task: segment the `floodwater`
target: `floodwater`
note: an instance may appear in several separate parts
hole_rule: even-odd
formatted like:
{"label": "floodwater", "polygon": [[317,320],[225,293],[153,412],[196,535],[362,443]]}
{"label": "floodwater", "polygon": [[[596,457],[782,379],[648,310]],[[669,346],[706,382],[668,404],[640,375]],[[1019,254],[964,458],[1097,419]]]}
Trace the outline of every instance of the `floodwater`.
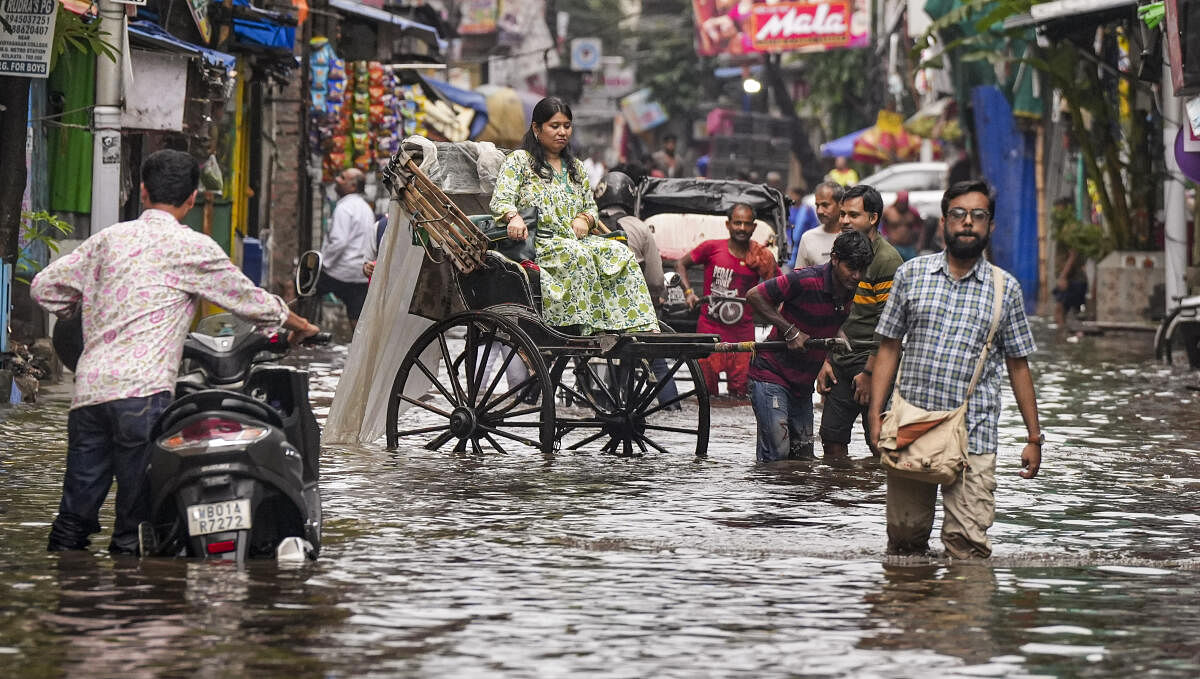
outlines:
{"label": "floodwater", "polygon": [[[1041,474],[1034,482],[1016,477],[1023,425],[1009,396],[1003,418],[994,558],[988,561],[890,560],[884,556],[884,476],[878,468],[835,469],[818,462],[754,467],[752,415],[747,407],[714,408],[709,458],[698,462],[688,453],[619,459],[588,450],[560,454],[550,462],[535,453],[487,456],[376,446],[325,449],[322,463],[325,528],[321,559],[298,567],[255,562],[240,570],[225,563],[110,558],[105,552],[112,509],[106,506],[94,553],[51,555],[42,551],[59,494],[65,447],[66,402],[60,393],[38,406],[0,410],[0,666],[12,677],[216,677],[507,676],[697,677],[1200,676],[1200,391],[1200,374],[1154,364],[1144,335],[1086,337],[1076,344],[1057,343],[1041,325],[1034,366],[1048,444]],[[315,403],[324,417],[345,347],[313,355]]]}

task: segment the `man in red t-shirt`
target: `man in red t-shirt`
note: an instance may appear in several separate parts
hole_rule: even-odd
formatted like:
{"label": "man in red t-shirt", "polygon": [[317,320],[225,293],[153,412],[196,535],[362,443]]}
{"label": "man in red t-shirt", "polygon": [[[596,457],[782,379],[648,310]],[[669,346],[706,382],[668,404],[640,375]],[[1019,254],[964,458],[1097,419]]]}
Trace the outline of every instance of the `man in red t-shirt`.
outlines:
{"label": "man in red t-shirt", "polygon": [[[739,202],[731,208],[725,223],[730,235],[727,240],[714,239],[703,242],[676,262],[676,269],[682,280],[687,281],[687,268],[693,264],[705,265],[704,294],[709,300],[702,305],[696,332],[717,334],[726,342],[751,341],[755,339],[753,317],[744,300],[747,293],[762,280],[773,278],[779,271],[775,258],[766,248],[750,239],[755,227],[755,215],[752,206]],[[748,393],[749,353],[719,353],[699,360],[710,393],[716,394],[719,372],[724,371],[728,375],[729,395],[744,399]],[[691,309],[702,300],[689,287],[685,292],[688,305]],[[722,297],[737,298],[727,302],[717,302]]]}

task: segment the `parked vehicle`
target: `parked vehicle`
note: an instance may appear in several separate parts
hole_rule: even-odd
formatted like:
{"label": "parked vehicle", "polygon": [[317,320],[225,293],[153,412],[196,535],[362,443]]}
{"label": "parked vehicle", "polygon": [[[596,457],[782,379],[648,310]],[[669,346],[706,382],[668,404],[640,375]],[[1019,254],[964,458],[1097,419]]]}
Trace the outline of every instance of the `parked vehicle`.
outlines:
{"label": "parked vehicle", "polygon": [[[908,191],[910,205],[918,211],[923,219],[938,218],[941,213],[941,200],[946,188],[948,165],[943,161],[896,163],[860,180],[860,183],[870,185],[880,192],[884,207],[894,204],[898,191]],[[815,205],[813,194],[804,197],[803,202],[811,207]]]}
{"label": "parked vehicle", "polygon": [[[225,312],[204,318],[185,340],[182,367],[174,399],[152,429],[148,484],[152,519],[139,527],[142,555],[214,558],[242,561],[248,558],[276,557],[282,559],[315,558],[320,549],[321,519],[319,468],[320,432],[308,400],[308,372],[276,363],[289,347],[285,333],[263,334],[252,325]],[[324,332],[308,342],[327,342],[330,336]]]}
{"label": "parked vehicle", "polygon": [[1163,320],[1156,331],[1155,344],[1156,358],[1168,364],[1172,364],[1174,350],[1181,346],[1188,360],[1189,367],[1194,370],[1200,370],[1200,295],[1176,298],[1177,305]]}
{"label": "parked vehicle", "polygon": [[[767,185],[731,180],[715,180],[691,178],[651,178],[641,182],[636,191],[635,214],[652,228],[663,262],[664,272],[673,272],[677,260],[704,240],[729,238],[725,218],[734,203],[743,202],[754,208],[757,225],[752,238],[775,251],[777,260],[783,260],[785,246],[781,235],[787,227],[788,212],[785,197],[777,190]],[[701,292],[704,282],[704,266],[694,265],[689,270],[687,284],[667,285],[663,321],[679,332],[695,332],[700,307],[688,310],[682,291],[688,287]]]}

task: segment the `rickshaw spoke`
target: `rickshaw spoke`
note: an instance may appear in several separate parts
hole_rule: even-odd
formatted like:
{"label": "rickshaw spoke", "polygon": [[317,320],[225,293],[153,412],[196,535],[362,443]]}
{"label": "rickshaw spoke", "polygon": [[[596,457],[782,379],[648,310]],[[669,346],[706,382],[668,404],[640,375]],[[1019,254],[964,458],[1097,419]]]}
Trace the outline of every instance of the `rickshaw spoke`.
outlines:
{"label": "rickshaw spoke", "polygon": [[642,433],[643,434],[637,434],[639,441],[649,445],[664,455],[670,455],[669,451]]}
{"label": "rickshaw spoke", "polygon": [[501,396],[488,403],[484,404],[479,410],[482,412],[498,414],[507,414],[507,412],[522,402],[518,396],[505,410],[500,410],[492,411],[493,408],[511,397],[516,393],[522,390],[535,380],[536,376],[531,374],[515,386],[511,388]]}
{"label": "rickshaw spoke", "polygon": [[[472,403],[477,403],[484,377],[487,373],[488,365],[492,351],[493,346],[497,340],[495,331],[485,334],[486,339],[482,342],[483,354],[478,361],[471,362],[475,367],[472,375],[469,379],[469,395]],[[477,352],[472,351],[472,356]]]}
{"label": "rickshaw spoke", "polygon": [[[590,361],[581,358],[590,378],[600,388],[611,404],[611,407],[607,410],[616,410],[619,406],[619,402],[605,381],[600,379]],[[594,409],[598,410],[604,410],[594,398],[590,398],[586,400],[593,404]],[[585,388],[585,393],[591,391]],[[611,360],[609,364],[611,371]]]}
{"label": "rickshaw spoke", "polygon": [[568,450],[576,450],[606,435],[605,431],[601,430],[596,433],[568,447]]}
{"label": "rickshaw spoke", "polygon": [[539,443],[527,438],[519,436],[492,426],[483,425],[479,425],[479,429],[490,434],[494,434],[500,436],[522,443],[528,446],[536,448],[540,447]]}
{"label": "rickshaw spoke", "polygon": [[486,403],[492,395],[500,380],[505,374],[514,357],[519,353],[516,347],[510,346],[510,350],[503,363],[498,369],[489,386],[485,393],[479,399],[479,403]]}
{"label": "rickshaw spoke", "polygon": [[[638,405],[637,409],[640,410],[648,406],[660,394],[663,389],[674,377],[680,366],[685,364],[686,360],[676,360],[675,364],[664,376],[659,378],[653,389],[643,397]],[[677,402],[677,399],[671,402]]]}
{"label": "rickshaw spoke", "polygon": [[[636,374],[639,366],[639,362],[635,360],[626,368],[625,383],[622,405],[624,410],[628,413],[630,407],[634,402],[634,397],[635,393],[634,389]],[[623,360],[622,364],[626,363]]]}
{"label": "rickshaw spoke", "polygon": [[441,383],[437,376],[427,367],[419,357],[414,358],[414,364],[421,370],[434,386],[436,386],[440,393],[449,401],[451,405],[456,406],[461,403],[456,398],[446,391],[445,387]]}
{"label": "rickshaw spoke", "polygon": [[444,333],[437,333],[438,340],[443,359],[447,367],[447,375],[458,398],[459,403],[466,403],[466,397],[459,382],[457,374],[453,367],[454,363],[450,356],[449,350]]}
{"label": "rickshaw spoke", "polygon": [[476,455],[482,455],[483,451],[476,438],[474,436],[469,438],[472,450]]}
{"label": "rickshaw spoke", "polygon": [[675,427],[663,425],[651,424],[646,424],[645,428],[650,430],[671,432],[685,434],[695,435],[697,432],[693,429],[688,429],[680,427]]}
{"label": "rickshaw spoke", "polygon": [[513,411],[505,411],[504,414],[506,418],[518,417],[525,415],[540,413],[542,407],[538,406],[534,406],[526,409]]}
{"label": "rickshaw spoke", "polygon": [[501,446],[490,434],[485,432],[484,436],[491,444],[494,449],[499,452],[504,454],[508,454],[508,451]]}
{"label": "rickshaw spoke", "polygon": [[461,453],[466,452],[468,437],[464,437],[459,439],[458,443],[453,447],[453,452],[457,453]]}
{"label": "rickshaw spoke", "polygon": [[600,411],[600,407],[586,390],[582,393],[574,388],[565,384],[559,383],[558,387],[562,389],[579,401],[588,405],[594,410]]}
{"label": "rickshaw spoke", "polygon": [[462,356],[464,365],[465,380],[464,401],[468,404],[473,404],[472,386],[477,369],[475,358],[477,349],[479,345],[478,338],[478,329],[474,322],[465,324],[464,349]]}
{"label": "rickshaw spoke", "polygon": [[395,434],[399,437],[431,433],[448,430],[449,428],[449,424],[432,426],[422,428],[400,431]]}
{"label": "rickshaw spoke", "polygon": [[455,436],[451,431],[448,430],[425,445],[425,448],[429,450],[436,451],[446,444],[449,440]]}
{"label": "rickshaw spoke", "polygon": [[624,437],[622,440],[623,455],[627,457],[632,456],[632,443],[630,437]]}
{"label": "rickshaw spoke", "polygon": [[450,413],[444,411],[418,399],[414,399],[403,394],[399,394],[399,398],[403,401],[422,408],[446,418],[450,418]]}
{"label": "rickshaw spoke", "polygon": [[641,413],[644,418],[660,411],[669,406],[679,403],[697,395],[697,391],[693,389],[692,391],[686,392],[679,395],[675,398],[662,403],[651,409]]}

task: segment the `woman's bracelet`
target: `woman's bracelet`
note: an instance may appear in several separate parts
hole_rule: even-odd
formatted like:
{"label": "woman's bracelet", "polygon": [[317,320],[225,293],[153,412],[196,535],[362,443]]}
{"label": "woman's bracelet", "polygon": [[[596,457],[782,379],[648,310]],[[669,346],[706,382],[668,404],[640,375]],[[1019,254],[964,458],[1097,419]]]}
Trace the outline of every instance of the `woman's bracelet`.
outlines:
{"label": "woman's bracelet", "polygon": [[[783,336],[784,340],[789,342],[794,340],[798,338],[802,332],[798,329],[794,324],[790,325],[788,330],[784,332]],[[789,337],[789,334],[793,332],[794,330],[795,334]]]}

